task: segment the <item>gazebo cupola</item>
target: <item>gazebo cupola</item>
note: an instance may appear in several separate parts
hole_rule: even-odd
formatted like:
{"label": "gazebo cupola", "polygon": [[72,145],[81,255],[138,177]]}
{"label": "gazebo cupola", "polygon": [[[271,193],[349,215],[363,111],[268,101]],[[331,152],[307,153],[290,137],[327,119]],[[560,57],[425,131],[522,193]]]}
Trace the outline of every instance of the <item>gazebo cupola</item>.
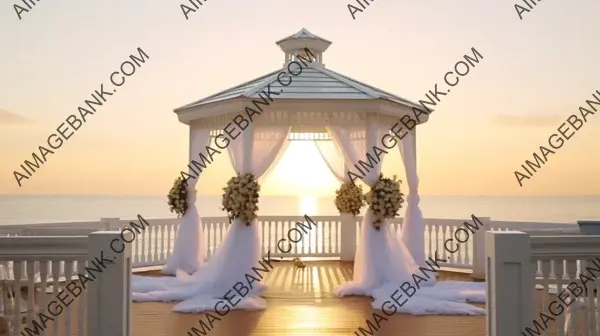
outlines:
{"label": "gazebo cupola", "polygon": [[332,43],[329,41],[313,34],[303,27],[300,31],[276,42],[276,43],[282,50],[285,54],[284,65],[285,67],[290,62],[296,60],[298,55],[306,56],[305,48],[308,48],[316,57],[316,61],[311,65],[314,67],[318,67],[325,68],[322,55]]}

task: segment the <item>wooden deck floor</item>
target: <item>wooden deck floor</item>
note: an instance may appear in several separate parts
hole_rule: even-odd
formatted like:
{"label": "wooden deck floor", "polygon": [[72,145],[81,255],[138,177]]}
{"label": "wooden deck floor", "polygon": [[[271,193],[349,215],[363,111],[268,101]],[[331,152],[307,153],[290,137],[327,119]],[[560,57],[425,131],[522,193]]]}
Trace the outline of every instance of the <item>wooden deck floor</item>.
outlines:
{"label": "wooden deck floor", "polygon": [[[371,298],[363,297],[354,297],[338,298],[332,294],[333,288],[352,278],[352,262],[324,261],[307,263],[305,271],[294,271],[291,263],[283,262],[275,264],[275,269],[264,279],[269,288],[264,295],[268,303],[268,308],[263,311],[252,312],[246,311],[234,311],[214,322],[214,327],[206,334],[213,336],[321,336],[354,335],[359,327],[368,328],[365,321],[372,318]],[[381,328],[374,333],[378,336],[418,336],[422,335],[435,336],[464,336],[485,336],[485,317],[453,316],[417,316],[396,314],[381,322]],[[170,312],[174,304],[168,303],[133,303],[133,336],[196,335],[188,332],[193,326],[199,328],[198,319],[206,320],[205,314],[181,314]],[[469,280],[468,275],[452,273],[442,273],[442,279]],[[357,335],[364,336],[359,331]]]}

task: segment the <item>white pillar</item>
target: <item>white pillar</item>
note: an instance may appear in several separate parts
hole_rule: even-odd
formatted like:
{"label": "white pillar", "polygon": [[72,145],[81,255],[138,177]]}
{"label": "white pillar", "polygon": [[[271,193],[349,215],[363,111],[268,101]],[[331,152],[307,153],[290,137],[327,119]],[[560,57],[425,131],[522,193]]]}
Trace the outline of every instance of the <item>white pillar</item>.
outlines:
{"label": "white pillar", "polygon": [[341,240],[340,253],[340,260],[345,261],[353,261],[356,253],[357,239],[357,222],[356,217],[351,214],[341,214],[341,231],[340,236]]}
{"label": "white pillar", "polygon": [[372,150],[373,146],[376,146],[379,140],[377,139],[378,137],[378,128],[379,126],[376,119],[374,117],[369,120],[369,124],[366,136],[366,153],[370,153]]}
{"label": "white pillar", "polygon": [[521,232],[486,232],[486,289],[488,301],[486,305],[486,336],[498,336],[521,335],[525,328],[533,326],[534,298],[534,281],[532,272],[530,238],[528,234]]}
{"label": "white pillar", "polygon": [[120,219],[121,218],[118,217],[114,218],[101,218],[101,223],[102,229],[109,230],[116,230],[120,229]]}
{"label": "white pillar", "polygon": [[[477,217],[482,221],[483,227],[474,232],[473,238],[473,242],[472,269],[473,272],[471,276],[474,279],[481,280],[485,279],[486,252],[485,243],[486,231],[490,229],[491,219],[490,217]],[[478,225],[477,222],[473,224]]]}
{"label": "white pillar", "polygon": [[254,131],[253,124],[249,123],[248,127],[244,130],[242,135],[243,147],[243,164],[241,173],[252,173],[253,158],[252,158],[254,143]]}
{"label": "white pillar", "polygon": [[[88,291],[87,311],[88,321],[87,336],[131,336],[131,290],[130,285],[132,269],[131,264],[131,245],[123,241],[133,241],[133,236],[131,232],[126,232],[122,234],[118,231],[100,231],[89,234],[89,240],[90,248],[88,254],[88,263],[94,261],[99,267],[90,264],[91,268],[101,268],[101,273],[93,272],[94,280],[87,283]],[[105,262],[106,268],[102,268],[97,260],[101,260],[101,254],[106,259],[113,260],[113,263]]]}

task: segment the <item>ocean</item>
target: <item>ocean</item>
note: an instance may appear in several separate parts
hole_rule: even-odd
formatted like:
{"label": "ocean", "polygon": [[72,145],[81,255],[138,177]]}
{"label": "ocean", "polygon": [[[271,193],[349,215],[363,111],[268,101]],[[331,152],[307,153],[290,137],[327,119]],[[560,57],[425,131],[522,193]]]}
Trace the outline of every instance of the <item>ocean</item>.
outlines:
{"label": "ocean", "polygon": [[[468,219],[472,213],[480,217],[490,217],[495,220],[574,223],[578,220],[600,220],[600,196],[426,196],[421,196],[421,208],[425,218],[458,219]],[[28,224],[49,222],[92,221],[114,217],[125,219],[133,219],[139,214],[146,218],[164,218],[175,217],[168,209],[165,196],[32,196],[0,195],[0,225]],[[307,195],[299,196],[267,196],[261,196],[259,215],[338,215],[337,211],[333,203],[333,197],[319,197]],[[225,216],[220,209],[220,196],[198,197],[197,205],[201,216]]]}

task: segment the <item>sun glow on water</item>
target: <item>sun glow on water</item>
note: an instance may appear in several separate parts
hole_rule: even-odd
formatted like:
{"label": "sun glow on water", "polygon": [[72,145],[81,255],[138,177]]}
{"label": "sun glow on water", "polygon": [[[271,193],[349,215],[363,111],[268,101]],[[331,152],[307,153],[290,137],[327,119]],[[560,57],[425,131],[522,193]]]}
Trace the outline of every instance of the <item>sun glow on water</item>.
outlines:
{"label": "sun glow on water", "polygon": [[299,207],[300,215],[316,216],[318,207],[317,206],[317,198],[316,196],[308,195],[304,195],[300,197],[299,203]]}

